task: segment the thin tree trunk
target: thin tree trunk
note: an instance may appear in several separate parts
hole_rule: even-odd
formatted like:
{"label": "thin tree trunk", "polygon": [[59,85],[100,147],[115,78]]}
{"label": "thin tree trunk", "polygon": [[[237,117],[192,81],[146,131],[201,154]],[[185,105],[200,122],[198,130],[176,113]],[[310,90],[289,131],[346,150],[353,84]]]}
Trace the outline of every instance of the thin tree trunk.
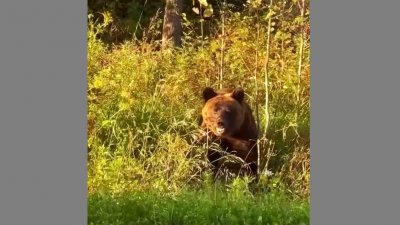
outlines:
{"label": "thin tree trunk", "polygon": [[182,9],[182,0],[166,0],[166,3],[164,15],[163,29],[162,38],[162,47],[163,49],[171,47],[180,47],[181,45],[182,28],[181,21],[181,16],[180,16]]}
{"label": "thin tree trunk", "polygon": [[[266,137],[267,132],[269,124],[269,108],[268,110],[269,102],[269,90],[268,86],[269,80],[268,81],[269,71],[269,60],[270,48],[271,28],[271,17],[273,16],[270,16],[268,20],[267,40],[266,55],[265,63],[264,67],[265,79],[264,83],[265,85],[265,122],[264,133],[264,137]],[[271,9],[273,4],[273,0],[270,1],[270,5],[269,7],[271,11]]]}
{"label": "thin tree trunk", "polygon": [[[257,22],[256,26],[257,26],[256,46],[255,65],[254,73],[255,81],[256,103],[255,106],[256,106],[256,110],[257,128],[258,132],[260,132],[260,123],[259,116],[258,97],[258,81],[257,77],[258,71],[258,54],[259,42],[260,30],[260,26],[258,16],[258,11],[257,14],[257,18],[256,16]],[[261,155],[259,136],[257,139],[257,174],[260,174],[260,167]]]}
{"label": "thin tree trunk", "polygon": [[219,80],[220,84],[220,88],[222,88],[223,84],[224,66],[224,60],[225,42],[225,6],[225,1],[221,4],[223,4],[222,8],[221,17],[222,25],[221,23],[222,28],[221,49],[220,68],[220,75]]}
{"label": "thin tree trunk", "polygon": [[300,40],[299,55],[298,72],[297,72],[299,77],[301,76],[302,66],[303,53],[304,37],[303,38],[304,28],[303,22],[304,16],[304,7],[305,5],[304,0],[301,0],[301,6],[299,2],[299,6],[301,11],[301,27]]}
{"label": "thin tree trunk", "polygon": [[304,32],[304,22],[303,24],[304,16],[305,0],[300,1],[302,2],[298,2],[301,12],[301,28],[300,39],[299,54],[299,58],[297,76],[298,74],[297,90],[296,97],[297,107],[295,116],[296,122],[297,124],[298,117],[298,113],[300,106],[300,95],[301,89],[300,91],[301,76],[303,60]]}

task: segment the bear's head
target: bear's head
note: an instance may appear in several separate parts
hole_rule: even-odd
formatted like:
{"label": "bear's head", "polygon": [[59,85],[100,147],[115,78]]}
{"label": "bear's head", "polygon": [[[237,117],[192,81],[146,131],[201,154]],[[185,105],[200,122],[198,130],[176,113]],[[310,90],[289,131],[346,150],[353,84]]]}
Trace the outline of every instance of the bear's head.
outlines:
{"label": "bear's head", "polygon": [[243,106],[244,96],[244,91],[242,88],[230,89],[226,89],[215,92],[211,87],[206,87],[203,91],[203,98],[205,102],[202,111],[202,116],[203,126],[207,127],[211,132],[217,136],[221,137],[226,136],[231,136],[240,130],[244,122],[245,118],[245,110]]}

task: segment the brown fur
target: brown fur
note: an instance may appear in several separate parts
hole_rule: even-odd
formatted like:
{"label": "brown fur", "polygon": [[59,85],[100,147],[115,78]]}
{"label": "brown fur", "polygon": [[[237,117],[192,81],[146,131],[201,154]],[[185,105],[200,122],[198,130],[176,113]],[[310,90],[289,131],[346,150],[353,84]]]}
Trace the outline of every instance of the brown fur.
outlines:
{"label": "brown fur", "polygon": [[[207,132],[209,139],[218,143],[223,150],[240,158],[245,162],[250,170],[243,168],[240,164],[234,163],[225,163],[224,167],[228,168],[229,170],[238,174],[242,172],[253,174],[257,174],[257,159],[258,155],[256,142],[258,137],[258,131],[251,109],[244,99],[244,92],[242,88],[230,89],[223,89],[215,92],[212,88],[206,87],[203,91],[203,98],[205,102],[202,110],[201,123],[201,128]],[[218,159],[222,156],[219,152],[209,149],[207,157],[217,171],[222,166],[223,162]]]}

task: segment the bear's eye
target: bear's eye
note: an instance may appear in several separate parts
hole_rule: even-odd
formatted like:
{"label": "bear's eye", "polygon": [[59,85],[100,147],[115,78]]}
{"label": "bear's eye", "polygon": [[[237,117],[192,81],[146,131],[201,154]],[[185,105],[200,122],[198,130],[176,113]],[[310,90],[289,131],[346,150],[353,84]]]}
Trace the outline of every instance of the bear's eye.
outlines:
{"label": "bear's eye", "polygon": [[231,108],[227,107],[216,107],[215,109],[214,107],[214,112],[218,112],[231,114],[235,112],[235,110]]}
{"label": "bear's eye", "polygon": [[226,108],[225,111],[226,113],[231,114],[235,114],[236,112],[236,110],[231,108]]}

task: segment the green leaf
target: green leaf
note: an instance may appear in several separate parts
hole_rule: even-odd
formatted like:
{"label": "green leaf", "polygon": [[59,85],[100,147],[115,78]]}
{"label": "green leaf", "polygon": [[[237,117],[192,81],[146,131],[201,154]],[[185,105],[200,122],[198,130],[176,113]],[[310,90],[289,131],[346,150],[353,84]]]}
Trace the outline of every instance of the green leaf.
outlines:
{"label": "green leaf", "polygon": [[211,5],[210,5],[204,10],[203,15],[206,19],[207,18],[211,17],[213,14],[213,7],[212,9]]}
{"label": "green leaf", "polygon": [[265,20],[267,20],[275,15],[275,12],[271,10],[271,12],[270,10],[266,16],[265,15]]}
{"label": "green leaf", "polygon": [[205,7],[209,6],[208,5],[207,0],[198,0],[201,5]]}
{"label": "green leaf", "polygon": [[199,9],[197,7],[193,7],[192,10],[192,11],[198,15],[199,15]]}
{"label": "green leaf", "polygon": [[105,120],[103,121],[102,122],[102,126],[101,124],[102,127],[107,126],[113,123],[115,121],[113,120]]}

